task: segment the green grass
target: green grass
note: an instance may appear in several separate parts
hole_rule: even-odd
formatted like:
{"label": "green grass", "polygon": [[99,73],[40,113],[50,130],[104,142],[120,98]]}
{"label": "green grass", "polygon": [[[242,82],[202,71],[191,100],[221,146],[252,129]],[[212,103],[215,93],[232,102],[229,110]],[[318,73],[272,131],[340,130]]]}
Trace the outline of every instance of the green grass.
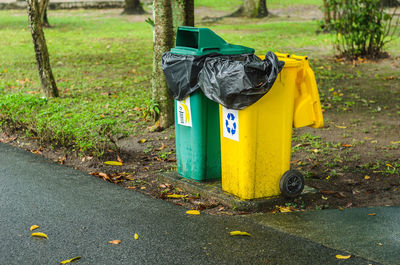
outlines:
{"label": "green grass", "polygon": [[[24,128],[29,135],[34,135],[43,141],[49,141],[56,145],[69,146],[80,152],[101,155],[112,138],[141,133],[144,127],[150,125],[152,112],[154,105],[150,98],[152,55],[152,30],[145,22],[131,22],[114,10],[106,10],[100,13],[95,10],[74,10],[72,11],[51,11],[50,19],[53,28],[45,30],[52,66],[61,97],[56,99],[44,100],[40,86],[31,36],[25,11],[0,11],[0,26],[1,30],[0,47],[5,47],[0,54],[0,123],[4,126]],[[239,20],[223,20],[214,25],[200,25],[209,27],[230,43],[239,44],[255,48],[257,54],[265,54],[268,50],[308,55],[311,59],[326,55],[332,55],[331,36],[323,34],[314,34],[318,24],[314,21],[282,21],[281,17],[265,20],[245,19]],[[206,4],[217,8],[221,1],[196,1],[197,5]],[[398,50],[400,41],[391,44],[392,49]],[[324,75],[331,81],[330,70]],[[300,2],[313,4],[313,0]]]}
{"label": "green grass", "polygon": [[[195,0],[195,6],[198,7],[202,6],[203,7],[209,7],[217,10],[228,11],[233,11],[240,6],[243,2],[243,0],[228,0],[224,1],[210,0]],[[292,7],[298,5],[311,5],[322,6],[323,0],[303,0],[299,1],[293,0],[267,0],[267,7],[272,9],[275,8],[281,8]]]}

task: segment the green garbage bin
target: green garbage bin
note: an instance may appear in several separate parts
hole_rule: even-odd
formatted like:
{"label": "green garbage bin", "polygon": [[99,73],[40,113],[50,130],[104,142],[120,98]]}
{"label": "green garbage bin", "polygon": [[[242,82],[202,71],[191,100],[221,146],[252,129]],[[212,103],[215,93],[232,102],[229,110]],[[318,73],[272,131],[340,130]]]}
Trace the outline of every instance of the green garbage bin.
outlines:
{"label": "green garbage bin", "polygon": [[[177,166],[178,174],[185,178],[197,181],[203,181],[221,179],[221,160],[219,116],[219,105],[205,97],[201,91],[197,91],[186,98],[180,101],[175,100],[175,124],[176,144]],[[177,32],[176,47],[171,49],[171,54],[184,55],[201,56],[216,52],[223,55],[232,55],[239,54],[254,53],[254,49],[238,45],[229,44],[224,40],[208,28],[179,27]]]}

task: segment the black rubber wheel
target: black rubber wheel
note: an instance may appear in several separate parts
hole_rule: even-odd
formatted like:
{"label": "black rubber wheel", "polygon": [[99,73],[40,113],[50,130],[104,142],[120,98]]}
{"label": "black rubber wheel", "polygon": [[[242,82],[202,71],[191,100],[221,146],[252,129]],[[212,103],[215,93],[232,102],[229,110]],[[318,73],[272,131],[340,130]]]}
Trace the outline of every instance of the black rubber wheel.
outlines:
{"label": "black rubber wheel", "polygon": [[283,196],[287,198],[294,198],[300,195],[304,188],[304,178],[302,174],[299,171],[295,170],[288,170],[282,177],[280,181],[280,189]]}

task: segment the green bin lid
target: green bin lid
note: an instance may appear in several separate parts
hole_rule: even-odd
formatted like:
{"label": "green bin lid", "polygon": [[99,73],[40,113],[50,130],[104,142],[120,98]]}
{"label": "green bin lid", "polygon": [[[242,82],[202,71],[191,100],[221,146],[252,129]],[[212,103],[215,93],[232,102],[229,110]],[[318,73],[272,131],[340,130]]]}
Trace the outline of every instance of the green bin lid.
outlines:
{"label": "green bin lid", "polygon": [[216,34],[211,30],[207,28],[200,28],[184,26],[185,27],[178,27],[176,41],[176,47],[171,49],[171,53],[175,54],[184,55],[203,55],[215,52],[225,55],[229,55],[250,53],[254,53],[256,51],[252,48],[227,43],[226,41]]}

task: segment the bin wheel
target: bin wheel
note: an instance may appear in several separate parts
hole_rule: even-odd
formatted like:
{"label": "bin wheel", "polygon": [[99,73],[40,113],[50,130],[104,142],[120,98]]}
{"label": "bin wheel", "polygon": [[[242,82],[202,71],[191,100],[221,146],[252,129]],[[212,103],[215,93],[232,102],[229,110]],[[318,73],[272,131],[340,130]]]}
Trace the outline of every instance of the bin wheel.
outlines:
{"label": "bin wheel", "polygon": [[295,170],[289,170],[285,172],[280,181],[280,189],[283,196],[287,198],[294,198],[300,195],[304,188],[304,178],[302,174],[299,171]]}

